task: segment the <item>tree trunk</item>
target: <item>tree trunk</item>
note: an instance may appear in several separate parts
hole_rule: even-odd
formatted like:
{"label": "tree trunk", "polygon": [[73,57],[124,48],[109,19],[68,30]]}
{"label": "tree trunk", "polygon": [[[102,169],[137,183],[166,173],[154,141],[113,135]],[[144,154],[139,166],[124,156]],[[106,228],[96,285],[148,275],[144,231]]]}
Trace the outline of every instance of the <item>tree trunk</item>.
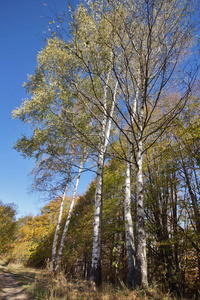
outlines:
{"label": "tree trunk", "polygon": [[[199,208],[198,199],[196,193],[193,191],[191,181],[190,183],[190,178],[188,172],[184,163],[183,158],[182,159],[182,164],[183,172],[185,177],[185,181],[188,189],[192,204],[192,206],[194,213],[196,229],[198,246],[199,248],[200,242],[200,212]],[[197,255],[198,267],[199,279],[200,277],[200,255],[199,251],[197,251]]]}
{"label": "tree trunk", "polygon": [[61,241],[60,246],[58,253],[57,259],[54,271],[57,272],[59,271],[61,256],[62,258],[62,253],[64,245],[66,234],[68,229],[72,214],[75,202],[75,199],[79,183],[80,178],[83,168],[85,162],[87,158],[87,154],[80,164],[79,170],[78,173],[74,190],[73,194],[72,199],[69,210],[65,225],[63,232]]}
{"label": "tree trunk", "polygon": [[126,166],[125,188],[124,209],[125,229],[126,249],[127,254],[128,274],[128,281],[130,288],[133,288],[135,284],[134,285],[135,264],[135,252],[134,239],[133,224],[131,212],[131,146],[129,142],[128,143],[128,152]]}
{"label": "tree trunk", "polygon": [[55,232],[54,237],[52,248],[52,253],[51,257],[50,266],[51,271],[54,271],[55,265],[56,254],[57,246],[58,237],[60,229],[62,217],[64,202],[64,201],[68,187],[68,181],[65,188],[65,190],[62,197],[61,202],[60,208],[59,215]]}
{"label": "tree trunk", "polygon": [[57,245],[58,237],[60,229],[62,217],[64,202],[66,195],[68,187],[70,177],[71,169],[74,157],[74,155],[73,154],[72,160],[69,167],[67,177],[65,190],[62,197],[61,202],[59,214],[58,220],[55,232],[54,237],[52,248],[52,251],[50,265],[50,269],[53,273],[55,267],[55,263],[56,255]]}
{"label": "tree trunk", "polygon": [[[115,86],[112,102],[112,106],[109,115],[108,113],[106,103],[103,108],[105,109],[103,118],[102,127],[101,142],[99,151],[98,155],[97,172],[97,181],[95,195],[95,210],[94,214],[93,233],[92,261],[91,268],[89,276],[89,280],[95,282],[96,286],[100,286],[101,282],[101,234],[102,212],[102,208],[103,204],[102,200],[103,180],[103,172],[105,153],[108,143],[110,135],[112,117],[114,112],[115,103],[118,83]],[[107,86],[105,92],[105,97],[104,102],[106,102]],[[108,80],[106,84],[108,84]],[[109,80],[109,75],[108,78]]]}
{"label": "tree trunk", "polygon": [[135,282],[136,280],[136,285],[139,286],[146,288],[148,287],[147,269],[146,246],[146,236],[145,232],[144,215],[144,207],[143,184],[143,174],[142,170],[143,160],[142,156],[143,144],[141,137],[141,128],[139,128],[139,132],[138,137],[139,135],[137,154],[137,202],[136,225],[136,275]]}
{"label": "tree trunk", "polygon": [[100,150],[98,158],[97,175],[97,182],[95,196],[95,210],[94,214],[93,235],[93,240],[92,259],[92,263],[89,278],[92,281],[98,286],[101,284],[101,234],[102,212],[102,199],[103,177],[104,156],[104,152]]}

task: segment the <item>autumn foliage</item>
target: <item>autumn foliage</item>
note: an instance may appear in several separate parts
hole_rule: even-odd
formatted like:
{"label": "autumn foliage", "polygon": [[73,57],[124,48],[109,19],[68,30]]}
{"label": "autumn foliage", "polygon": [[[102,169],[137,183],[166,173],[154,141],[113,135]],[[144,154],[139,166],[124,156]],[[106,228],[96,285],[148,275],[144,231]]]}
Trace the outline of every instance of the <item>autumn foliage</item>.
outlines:
{"label": "autumn foliage", "polygon": [[[188,104],[187,108],[173,123],[167,132],[155,145],[153,151],[149,150],[145,155],[144,173],[145,177],[145,213],[147,237],[147,245],[149,280],[151,284],[156,282],[164,290],[170,290],[179,295],[192,295],[197,293],[199,286],[200,265],[198,220],[196,216],[199,210],[198,203],[192,197],[198,198],[199,158],[198,154],[199,132],[197,124],[199,120],[199,115],[193,115],[193,109],[199,110],[199,104],[196,98],[192,98]],[[119,163],[116,159],[109,159],[106,163],[104,175],[104,191],[102,242],[102,267],[103,281],[115,284],[126,283],[127,273],[127,266],[125,246],[125,234],[123,208],[123,190],[124,164]],[[92,226],[94,209],[95,181],[90,184],[85,194],[77,198],[75,207],[65,243],[62,261],[62,268],[68,278],[78,278],[87,279],[91,264]],[[26,265],[43,267],[50,258],[53,235],[55,228],[60,200],[56,199],[43,207],[39,216],[30,216],[18,221],[20,225],[14,242],[13,259],[22,262]],[[135,220],[135,175],[133,171],[132,176],[132,210],[133,220]],[[69,208],[70,198],[65,198],[65,212],[63,216],[63,225]]]}

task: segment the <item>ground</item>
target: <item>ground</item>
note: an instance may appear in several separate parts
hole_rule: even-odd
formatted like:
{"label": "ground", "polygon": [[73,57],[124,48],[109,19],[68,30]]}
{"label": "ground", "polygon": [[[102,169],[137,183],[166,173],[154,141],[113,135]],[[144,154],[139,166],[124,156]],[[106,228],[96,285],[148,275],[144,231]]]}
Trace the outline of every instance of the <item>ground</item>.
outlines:
{"label": "ground", "polygon": [[96,289],[95,285],[85,280],[67,278],[65,274],[61,272],[54,277],[50,271],[49,265],[44,269],[38,269],[25,267],[20,264],[9,263],[9,266],[0,260],[0,300],[29,300],[27,299],[36,300],[79,300],[129,300],[167,300],[178,299],[170,296],[170,293],[163,294],[158,288],[150,288],[146,291],[142,289],[130,290],[120,281],[120,286],[113,286],[105,282],[100,289]]}
{"label": "ground", "polygon": [[24,290],[24,289],[21,285],[17,280],[14,274],[12,274],[4,264],[0,261],[0,299],[5,300],[28,300],[28,298],[25,293]]}

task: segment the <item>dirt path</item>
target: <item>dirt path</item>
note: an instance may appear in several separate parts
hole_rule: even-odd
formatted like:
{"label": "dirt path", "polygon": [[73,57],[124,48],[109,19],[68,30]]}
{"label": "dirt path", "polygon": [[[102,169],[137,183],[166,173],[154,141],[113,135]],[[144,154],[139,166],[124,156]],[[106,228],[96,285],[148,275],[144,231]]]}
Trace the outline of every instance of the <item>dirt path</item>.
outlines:
{"label": "dirt path", "polygon": [[25,294],[24,289],[19,283],[16,279],[14,275],[15,274],[10,273],[6,267],[1,265],[0,274],[0,299],[5,300],[28,300],[28,298]]}

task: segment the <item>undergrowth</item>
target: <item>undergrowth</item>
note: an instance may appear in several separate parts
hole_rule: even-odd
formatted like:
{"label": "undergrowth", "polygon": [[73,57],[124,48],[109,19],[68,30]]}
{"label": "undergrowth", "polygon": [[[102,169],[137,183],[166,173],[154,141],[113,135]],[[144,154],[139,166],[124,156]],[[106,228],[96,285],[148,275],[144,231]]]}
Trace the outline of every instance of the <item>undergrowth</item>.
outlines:
{"label": "undergrowth", "polygon": [[138,289],[133,291],[129,290],[126,286],[119,283],[119,287],[115,287],[109,284],[104,283],[100,289],[97,289],[94,284],[85,280],[68,280],[63,273],[53,276],[48,266],[45,270],[39,270],[31,268],[24,267],[20,265],[10,264],[8,267],[11,272],[15,275],[17,280],[23,285],[30,300],[76,300],[82,299],[89,300],[114,300],[118,299],[127,300],[137,300],[141,299],[148,300],[167,300],[174,299],[168,294],[164,294],[155,286],[151,287],[147,290]]}

